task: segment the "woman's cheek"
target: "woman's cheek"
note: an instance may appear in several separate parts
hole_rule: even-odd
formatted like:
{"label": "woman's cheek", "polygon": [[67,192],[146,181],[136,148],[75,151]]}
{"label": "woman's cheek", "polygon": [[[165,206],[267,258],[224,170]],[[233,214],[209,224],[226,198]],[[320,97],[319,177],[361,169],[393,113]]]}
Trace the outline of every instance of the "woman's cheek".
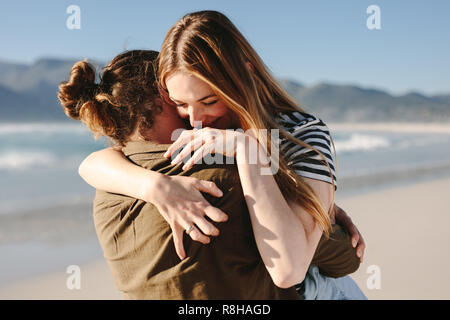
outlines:
{"label": "woman's cheek", "polygon": [[189,116],[187,110],[184,108],[180,107],[176,107],[177,112],[180,117],[183,118],[187,118]]}
{"label": "woman's cheek", "polygon": [[212,113],[212,115],[218,117],[222,117],[226,115],[229,111],[228,107],[222,102],[220,102],[216,107]]}

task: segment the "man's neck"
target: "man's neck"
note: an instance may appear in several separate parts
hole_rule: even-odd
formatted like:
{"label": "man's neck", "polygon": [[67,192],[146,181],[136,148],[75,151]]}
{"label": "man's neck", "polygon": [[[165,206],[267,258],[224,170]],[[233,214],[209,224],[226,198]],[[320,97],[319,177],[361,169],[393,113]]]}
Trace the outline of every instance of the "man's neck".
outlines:
{"label": "man's neck", "polygon": [[185,123],[181,119],[177,117],[167,117],[164,113],[160,113],[162,114],[155,115],[152,127],[149,129],[143,130],[142,135],[141,135],[136,128],[135,132],[130,137],[131,141],[150,141],[157,144],[169,144],[173,143],[172,136],[173,132],[178,129],[186,129]]}

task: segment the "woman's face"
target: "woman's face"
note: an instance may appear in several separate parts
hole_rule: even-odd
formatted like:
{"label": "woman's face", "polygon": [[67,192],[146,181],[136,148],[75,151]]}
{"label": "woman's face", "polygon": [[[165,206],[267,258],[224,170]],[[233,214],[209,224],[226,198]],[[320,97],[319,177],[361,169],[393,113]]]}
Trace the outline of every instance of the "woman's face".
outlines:
{"label": "woman's face", "polygon": [[166,80],[166,84],[169,94],[170,99],[176,104],[177,111],[180,117],[184,119],[189,119],[191,127],[210,127],[222,129],[235,128],[239,127],[239,121],[237,116],[215,93],[209,85],[200,79],[193,75],[185,72],[175,72]]}

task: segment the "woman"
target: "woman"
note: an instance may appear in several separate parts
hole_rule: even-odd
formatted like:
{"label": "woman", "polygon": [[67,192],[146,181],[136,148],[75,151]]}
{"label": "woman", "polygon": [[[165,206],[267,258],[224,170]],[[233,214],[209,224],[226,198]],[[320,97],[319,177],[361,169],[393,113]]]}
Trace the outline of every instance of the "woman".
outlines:
{"label": "woman", "polygon": [[[175,103],[179,116],[188,119],[193,127],[200,123],[208,128],[184,131],[165,155],[169,157],[180,147],[186,145],[179,155],[173,159],[175,164],[194,151],[194,155],[185,165],[186,170],[207,153],[222,152],[236,157],[242,186],[246,195],[256,241],[262,258],[275,284],[287,288],[301,283],[307,274],[312,257],[322,233],[327,234],[334,219],[335,166],[331,151],[329,132],[323,122],[299,108],[274,80],[256,53],[232,23],[223,14],[213,11],[204,11],[186,15],[169,30],[162,47],[158,72],[162,92]],[[166,201],[160,190],[143,170],[139,171],[126,161],[122,155],[107,150],[92,155],[85,160],[80,168],[80,173],[86,181],[97,188],[145,199],[153,203],[170,218],[175,244],[181,259],[185,256],[182,244],[182,230],[187,229],[187,233],[195,240],[206,243],[209,235],[217,234],[218,230],[203,218],[209,214],[198,204],[184,200],[181,196],[175,201]],[[260,135],[261,129],[278,129],[282,136],[278,171],[273,175],[262,176],[257,169],[267,163],[268,153],[260,152],[259,162],[250,166],[245,144],[232,144],[234,148],[223,150],[222,146],[237,139],[256,141],[263,151],[271,151],[273,143],[270,136]],[[243,128],[247,133],[235,132],[225,134],[225,128]],[[361,259],[364,244],[361,238],[359,253]],[[124,180],[129,188],[123,187]]]}

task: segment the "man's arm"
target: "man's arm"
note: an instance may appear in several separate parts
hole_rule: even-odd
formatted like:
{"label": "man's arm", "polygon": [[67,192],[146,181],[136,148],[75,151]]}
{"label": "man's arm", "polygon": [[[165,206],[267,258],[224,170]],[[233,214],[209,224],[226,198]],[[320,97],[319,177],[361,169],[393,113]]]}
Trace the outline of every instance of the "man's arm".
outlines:
{"label": "man's arm", "polygon": [[339,207],[335,203],[333,212],[335,216],[335,220],[337,224],[338,224],[346,230],[347,230],[351,238],[352,246],[356,248],[356,254],[360,259],[361,263],[362,263],[366,246],[365,241],[362,236],[358,229],[352,221],[350,217],[343,209]]}
{"label": "man's arm", "polygon": [[320,240],[311,263],[319,267],[320,273],[326,276],[336,278],[345,276],[354,272],[360,267],[360,260],[356,254],[356,250],[352,245],[350,239],[350,235],[340,226],[334,223],[328,240],[324,234]]}

